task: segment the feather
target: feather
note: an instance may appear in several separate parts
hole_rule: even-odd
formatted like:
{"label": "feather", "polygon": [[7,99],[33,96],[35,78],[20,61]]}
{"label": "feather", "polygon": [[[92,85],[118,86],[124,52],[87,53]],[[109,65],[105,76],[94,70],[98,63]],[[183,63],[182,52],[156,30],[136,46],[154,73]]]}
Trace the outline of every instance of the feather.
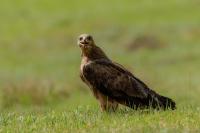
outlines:
{"label": "feather", "polygon": [[94,91],[99,93],[102,95],[107,97],[113,101],[114,101],[132,108],[145,107],[161,108],[165,109],[168,108],[175,109],[176,107],[175,102],[169,98],[162,96],[158,94],[154,91],[150,89],[147,85],[136,77],[134,75],[121,65],[110,60],[102,50],[94,44],[93,40],[91,45],[86,47],[82,47],[82,56],[81,73],[81,77],[84,82]]}

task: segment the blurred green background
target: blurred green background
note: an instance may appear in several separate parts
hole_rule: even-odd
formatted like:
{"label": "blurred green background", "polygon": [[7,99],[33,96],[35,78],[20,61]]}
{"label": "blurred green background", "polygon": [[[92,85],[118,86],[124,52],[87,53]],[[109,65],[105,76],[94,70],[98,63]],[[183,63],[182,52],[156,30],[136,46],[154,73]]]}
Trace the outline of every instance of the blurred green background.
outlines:
{"label": "blurred green background", "polygon": [[97,45],[103,49],[111,59],[123,65],[145,82],[152,88],[161,94],[173,98],[177,103],[178,108],[191,107],[198,108],[200,104],[200,87],[199,83],[200,77],[200,59],[199,61],[200,53],[200,1],[196,0],[170,0],[166,1],[154,0],[128,0],[124,1],[116,0],[103,0],[99,1],[87,0],[82,1],[74,0],[58,0],[54,1],[48,0],[2,0],[0,6],[0,78],[1,110],[7,112],[15,110],[20,110],[36,108],[57,108],[65,110],[72,109],[85,105],[94,106],[98,111],[98,104],[91,94],[87,86],[83,84],[79,77],[79,67],[81,58],[80,50],[76,43],[77,37],[83,33],[88,33],[94,36]]}

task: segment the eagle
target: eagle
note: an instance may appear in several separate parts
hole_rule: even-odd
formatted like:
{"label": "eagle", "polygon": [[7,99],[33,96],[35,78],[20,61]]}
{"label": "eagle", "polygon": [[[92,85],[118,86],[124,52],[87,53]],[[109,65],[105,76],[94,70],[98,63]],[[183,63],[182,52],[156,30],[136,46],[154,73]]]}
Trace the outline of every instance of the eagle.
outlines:
{"label": "eagle", "polygon": [[81,55],[80,76],[83,82],[89,87],[100,104],[101,111],[115,110],[114,111],[118,108],[118,104],[124,105],[129,107],[133,109],[142,109],[146,108],[161,109],[172,109],[172,110],[176,109],[176,105],[174,101],[168,97],[162,96],[157,93],[151,89],[143,82],[131,73],[131,72],[121,65],[112,61],[103,51],[101,48],[96,45],[94,40],[92,36],[88,34],[83,34],[78,37],[78,45],[80,48],[82,53]]}

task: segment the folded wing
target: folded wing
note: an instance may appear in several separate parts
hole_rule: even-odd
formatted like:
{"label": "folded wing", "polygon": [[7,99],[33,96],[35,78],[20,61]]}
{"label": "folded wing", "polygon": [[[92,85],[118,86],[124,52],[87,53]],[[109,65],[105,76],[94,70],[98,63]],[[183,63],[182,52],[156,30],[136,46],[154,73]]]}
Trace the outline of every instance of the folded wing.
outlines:
{"label": "folded wing", "polygon": [[102,60],[97,60],[87,64],[87,65],[84,66],[83,71],[84,78],[95,88],[102,92],[104,94],[111,97],[116,98],[120,98],[120,99],[127,96],[132,97],[145,98],[148,96],[149,90],[147,86],[141,81],[135,77],[127,70],[120,65],[112,62],[108,60],[100,59]]}

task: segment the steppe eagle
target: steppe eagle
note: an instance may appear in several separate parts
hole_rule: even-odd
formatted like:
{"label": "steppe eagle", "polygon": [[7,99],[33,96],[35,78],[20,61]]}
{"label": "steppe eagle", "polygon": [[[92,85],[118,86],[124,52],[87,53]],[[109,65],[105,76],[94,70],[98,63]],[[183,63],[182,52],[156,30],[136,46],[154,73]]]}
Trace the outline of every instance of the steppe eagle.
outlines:
{"label": "steppe eagle", "polygon": [[83,81],[87,84],[92,91],[95,97],[99,100],[102,111],[106,111],[111,109],[116,110],[119,104],[127,106],[134,109],[143,108],[149,108],[149,107],[157,109],[175,109],[176,107],[175,102],[171,99],[160,95],[151,89],[144,83],[136,77],[129,71],[121,65],[112,61],[112,60],[108,58],[104,52],[95,43],[92,36],[87,34],[81,34],[78,39],[78,44],[81,49],[82,53],[82,59],[80,69],[80,76]]}

